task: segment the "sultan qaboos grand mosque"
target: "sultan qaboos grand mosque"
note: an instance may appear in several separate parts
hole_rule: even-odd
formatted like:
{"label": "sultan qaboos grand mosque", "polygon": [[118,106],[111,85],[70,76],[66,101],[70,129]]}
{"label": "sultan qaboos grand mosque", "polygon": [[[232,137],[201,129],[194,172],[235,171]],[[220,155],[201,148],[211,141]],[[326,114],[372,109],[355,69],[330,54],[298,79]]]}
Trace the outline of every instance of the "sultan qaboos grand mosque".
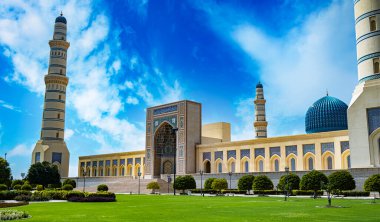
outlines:
{"label": "sultan qaboos grand mosque", "polygon": [[[380,172],[380,18],[380,0],[354,0],[358,77],[358,81],[349,106],[337,98],[327,95],[313,103],[306,112],[305,123],[306,134],[276,137],[267,137],[267,129],[268,123],[266,119],[264,88],[261,83],[256,85],[255,108],[254,112],[255,118],[253,125],[255,131],[254,140],[231,141],[231,127],[229,123],[223,122],[202,125],[202,104],[193,101],[185,100],[148,108],[146,112],[146,135],[145,150],[97,155],[81,156],[78,163],[78,176],[102,179],[109,178],[123,178],[132,179],[140,175],[146,179],[160,178],[164,179],[175,172],[179,175],[190,174],[197,176],[201,170],[206,175],[222,176],[231,173],[239,175],[246,173],[266,173],[276,181],[286,167],[298,174],[312,170],[323,170],[327,173],[334,170],[348,169],[358,177]],[[62,177],[67,177],[69,168],[69,151],[64,140],[66,87],[68,83],[66,72],[67,51],[70,45],[66,40],[67,21],[62,14],[55,21],[53,40],[49,40],[50,56],[48,73],[45,77],[46,87],[40,140],[38,140],[32,154],[32,163],[47,161],[57,165]]]}

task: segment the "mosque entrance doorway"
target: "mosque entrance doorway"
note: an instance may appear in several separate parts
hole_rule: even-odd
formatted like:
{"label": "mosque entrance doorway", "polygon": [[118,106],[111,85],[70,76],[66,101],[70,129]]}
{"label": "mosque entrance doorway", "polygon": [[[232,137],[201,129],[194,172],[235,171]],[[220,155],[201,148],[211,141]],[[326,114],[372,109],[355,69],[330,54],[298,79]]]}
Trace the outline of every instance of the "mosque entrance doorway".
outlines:
{"label": "mosque entrance doorway", "polygon": [[170,174],[174,173],[174,164],[175,158],[176,140],[176,136],[175,132],[170,124],[164,121],[159,127],[155,133],[154,140],[154,149],[155,153],[154,162],[154,177],[160,177],[161,174]]}
{"label": "mosque entrance doorway", "polygon": [[204,165],[204,172],[207,173],[211,173],[211,166],[210,161],[206,161]]}

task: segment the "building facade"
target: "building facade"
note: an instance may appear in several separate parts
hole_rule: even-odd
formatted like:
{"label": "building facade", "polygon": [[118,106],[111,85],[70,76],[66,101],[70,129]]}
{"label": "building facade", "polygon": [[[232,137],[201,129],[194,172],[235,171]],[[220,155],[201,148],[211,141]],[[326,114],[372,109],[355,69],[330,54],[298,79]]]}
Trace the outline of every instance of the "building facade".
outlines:
{"label": "building facade", "polygon": [[44,101],[42,124],[40,138],[37,142],[32,153],[32,164],[45,161],[52,163],[58,166],[61,177],[67,177],[69,170],[69,151],[64,140],[65,118],[66,88],[69,80],[66,75],[67,53],[70,43],[66,41],[67,23],[66,19],[61,15],[55,21],[53,39],[49,41],[50,51],[50,55],[48,73],[44,78],[46,87]]}

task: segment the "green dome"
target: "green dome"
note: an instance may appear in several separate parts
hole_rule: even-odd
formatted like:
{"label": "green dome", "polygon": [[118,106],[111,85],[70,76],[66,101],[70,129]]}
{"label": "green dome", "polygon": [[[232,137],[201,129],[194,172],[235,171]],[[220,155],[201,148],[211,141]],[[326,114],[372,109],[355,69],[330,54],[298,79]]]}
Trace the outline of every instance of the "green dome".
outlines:
{"label": "green dome", "polygon": [[306,133],[312,133],[333,131],[340,130],[345,130],[348,128],[347,123],[347,112],[348,106],[342,101],[334,97],[329,96],[325,96],[314,103],[308,110],[306,114],[305,123]]}

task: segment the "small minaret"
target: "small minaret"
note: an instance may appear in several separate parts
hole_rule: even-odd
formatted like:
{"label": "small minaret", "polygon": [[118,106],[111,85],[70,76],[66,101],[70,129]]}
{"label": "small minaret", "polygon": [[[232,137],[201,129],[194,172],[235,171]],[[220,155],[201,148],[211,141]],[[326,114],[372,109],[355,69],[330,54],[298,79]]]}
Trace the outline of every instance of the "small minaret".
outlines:
{"label": "small minaret", "polygon": [[49,41],[50,49],[50,56],[49,61],[48,74],[44,77],[46,89],[45,91],[41,133],[40,134],[40,138],[35,147],[32,154],[32,164],[45,161],[52,163],[58,166],[61,177],[67,177],[69,169],[69,152],[64,140],[65,118],[66,88],[69,80],[66,76],[67,53],[70,43],[66,41],[67,22],[61,12],[61,15],[55,19],[53,39]]}
{"label": "small minaret", "polygon": [[262,84],[259,82],[256,86],[256,96],[254,101],[255,107],[255,122],[254,120],[255,136],[257,138],[267,138],[267,127],[268,123],[266,120],[265,106],[266,100],[264,99],[264,95],[263,88]]}

